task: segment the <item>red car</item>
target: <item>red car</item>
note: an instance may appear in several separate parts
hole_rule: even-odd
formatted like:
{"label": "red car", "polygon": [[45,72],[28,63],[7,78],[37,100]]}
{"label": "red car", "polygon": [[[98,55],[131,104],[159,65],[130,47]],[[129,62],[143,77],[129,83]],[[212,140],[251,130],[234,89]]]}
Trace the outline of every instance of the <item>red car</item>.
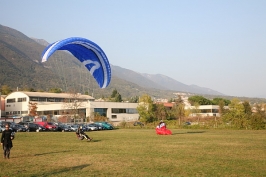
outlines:
{"label": "red car", "polygon": [[35,122],[35,123],[40,125],[44,127],[48,130],[52,131],[56,131],[57,130],[57,126],[50,122]]}

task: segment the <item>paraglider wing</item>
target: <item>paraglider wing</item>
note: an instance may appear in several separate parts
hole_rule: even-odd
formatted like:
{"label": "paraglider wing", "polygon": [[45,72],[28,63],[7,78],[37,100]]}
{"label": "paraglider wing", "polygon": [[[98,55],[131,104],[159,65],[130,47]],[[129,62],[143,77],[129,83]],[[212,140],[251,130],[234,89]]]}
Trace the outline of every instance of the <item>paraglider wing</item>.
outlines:
{"label": "paraglider wing", "polygon": [[85,65],[85,66],[90,72],[97,82],[100,87],[103,88],[107,87],[109,85],[111,78],[111,70],[109,62],[107,57],[104,52],[98,45],[91,41],[87,39],[78,37],[73,37],[62,40],[61,40],[51,44],[47,47],[45,49],[42,54],[42,62],[46,62],[53,53],[57,50],[66,50],[73,54],[77,59]]}

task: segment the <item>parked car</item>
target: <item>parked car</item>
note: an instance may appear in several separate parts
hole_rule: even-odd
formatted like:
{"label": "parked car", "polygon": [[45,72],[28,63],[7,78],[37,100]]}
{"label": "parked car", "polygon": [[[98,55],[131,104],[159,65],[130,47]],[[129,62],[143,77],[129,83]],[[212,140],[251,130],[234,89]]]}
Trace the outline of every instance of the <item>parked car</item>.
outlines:
{"label": "parked car", "polygon": [[145,125],[141,122],[136,122],[138,121],[134,122],[135,123],[132,125],[137,126],[143,127]]}
{"label": "parked car", "polygon": [[26,132],[27,130],[25,126],[18,124],[12,124],[11,127],[14,132]]}
{"label": "parked car", "polygon": [[184,125],[191,125],[191,122],[185,122]]}
{"label": "parked car", "polygon": [[39,128],[35,131],[46,131],[48,130],[44,127],[38,124],[36,124],[38,127]]}
{"label": "parked car", "polygon": [[5,126],[4,125],[0,125],[0,132],[3,132],[5,130]]}
{"label": "parked car", "polygon": [[110,123],[106,122],[94,122],[94,124],[97,124],[103,127],[103,130],[113,130],[114,128]]}
{"label": "parked car", "polygon": [[70,126],[71,130],[76,132],[79,126],[80,125],[75,124]]}
{"label": "parked car", "polygon": [[72,131],[71,127],[67,125],[63,124],[59,124],[57,128],[58,131],[67,132],[68,132]]}
{"label": "parked car", "polygon": [[29,123],[28,126],[28,131],[31,132],[38,132],[39,130],[39,126],[38,125],[33,123]]}
{"label": "parked car", "polygon": [[30,122],[20,122],[17,124],[24,126],[26,129],[26,131],[29,131],[29,126]]}
{"label": "parked car", "polygon": [[96,124],[88,124],[87,127],[87,131],[95,131],[99,130],[98,125]]}
{"label": "parked car", "polygon": [[45,127],[46,130],[52,131],[56,131],[57,130],[57,126],[51,122],[36,122],[36,124],[40,125],[44,127]]}
{"label": "parked car", "polygon": [[98,130],[104,130],[103,126],[98,124],[93,123],[95,124],[94,125],[98,127]]}
{"label": "parked car", "polygon": [[[5,125],[0,125],[0,132],[3,132],[5,129]],[[13,130],[12,131],[14,130],[10,127],[9,129]]]}

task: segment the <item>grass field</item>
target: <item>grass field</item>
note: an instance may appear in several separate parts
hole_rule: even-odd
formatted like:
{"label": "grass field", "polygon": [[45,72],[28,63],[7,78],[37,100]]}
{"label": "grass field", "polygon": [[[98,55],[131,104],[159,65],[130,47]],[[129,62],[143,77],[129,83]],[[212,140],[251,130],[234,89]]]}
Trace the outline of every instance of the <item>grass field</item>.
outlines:
{"label": "grass field", "polygon": [[156,135],[155,130],[149,129],[117,129],[117,130],[89,132],[88,135],[94,138],[92,142],[81,141],[76,138],[75,133],[64,132],[27,132],[17,133],[14,141],[10,159],[0,159],[0,177],[29,176],[66,176],[70,177],[79,176],[123,176],[128,177],[132,176],[137,177],[141,176],[145,177],[154,176],[226,176],[266,176],[266,131],[236,130],[196,130],[176,129],[172,130],[173,135],[168,136]]}

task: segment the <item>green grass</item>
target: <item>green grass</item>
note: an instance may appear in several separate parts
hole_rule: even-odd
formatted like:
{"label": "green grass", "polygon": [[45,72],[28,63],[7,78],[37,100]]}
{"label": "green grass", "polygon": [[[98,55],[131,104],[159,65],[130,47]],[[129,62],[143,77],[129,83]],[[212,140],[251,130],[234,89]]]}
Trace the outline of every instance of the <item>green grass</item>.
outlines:
{"label": "green grass", "polygon": [[147,129],[119,129],[117,130],[90,132],[87,134],[93,138],[93,142],[80,141],[76,138],[75,133],[51,132],[28,132],[17,133],[14,141],[10,159],[0,159],[0,176],[18,177],[25,176],[66,176],[70,177],[77,176],[123,176],[128,177],[132,176],[137,177],[142,176],[147,177],[162,176],[234,176],[266,176],[266,131],[236,130],[192,130],[176,129],[172,130],[173,135],[168,136],[156,135],[155,130]]}

